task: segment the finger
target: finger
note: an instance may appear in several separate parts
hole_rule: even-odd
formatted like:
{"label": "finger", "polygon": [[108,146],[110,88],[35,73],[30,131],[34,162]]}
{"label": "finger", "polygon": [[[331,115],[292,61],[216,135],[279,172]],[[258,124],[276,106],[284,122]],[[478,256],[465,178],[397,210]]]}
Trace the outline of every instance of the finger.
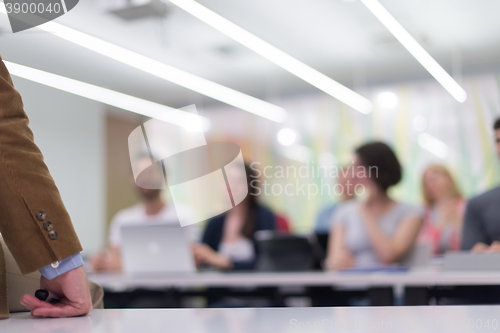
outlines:
{"label": "finger", "polygon": [[36,316],[51,317],[57,318],[72,317],[84,315],[89,312],[83,309],[74,307],[69,305],[61,307],[56,307],[56,306],[48,308],[49,307],[42,307],[32,310],[32,314]]}
{"label": "finger", "polygon": [[49,303],[40,300],[32,295],[26,294],[25,296],[24,294],[20,300],[20,303],[31,311],[38,308],[45,307],[53,307],[53,305]]}
{"label": "finger", "polygon": [[482,243],[476,243],[471,250],[471,252],[476,253],[484,252],[484,251],[488,249],[488,246],[486,244]]}
{"label": "finger", "polygon": [[493,244],[493,246],[492,244],[488,250],[489,253],[493,253],[498,252],[500,251],[500,245],[498,244]]}
{"label": "finger", "polygon": [[58,307],[60,308],[47,309],[49,308],[37,308],[30,313],[34,316],[47,317],[58,318],[62,318],[70,316],[68,315],[67,315],[63,309],[64,308]]}

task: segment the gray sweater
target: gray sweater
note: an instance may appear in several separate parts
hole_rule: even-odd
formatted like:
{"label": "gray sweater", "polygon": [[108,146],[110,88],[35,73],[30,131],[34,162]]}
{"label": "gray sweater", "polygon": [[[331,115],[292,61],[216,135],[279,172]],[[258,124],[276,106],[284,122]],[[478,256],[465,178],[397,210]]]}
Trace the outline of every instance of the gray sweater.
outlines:
{"label": "gray sweater", "polygon": [[500,241],[500,187],[497,187],[470,200],[467,205],[462,235],[461,250],[470,250],[478,241],[489,245],[496,240]]}

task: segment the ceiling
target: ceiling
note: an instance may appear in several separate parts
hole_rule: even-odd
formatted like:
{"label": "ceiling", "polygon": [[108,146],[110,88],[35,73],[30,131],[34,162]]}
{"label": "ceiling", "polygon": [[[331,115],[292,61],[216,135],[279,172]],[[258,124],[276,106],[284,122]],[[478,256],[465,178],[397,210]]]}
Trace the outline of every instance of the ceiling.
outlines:
{"label": "ceiling", "polygon": [[[431,77],[368,10],[360,1],[330,0],[199,0],[199,2],[245,29],[341,83],[353,87]],[[56,20],[58,22],[229,87],[263,99],[318,90],[178,8],[169,3],[169,14],[165,19],[151,18],[135,21],[125,21],[105,11],[103,0],[82,0],[72,11]],[[500,70],[500,2],[496,0],[421,0],[417,1],[381,0],[381,2],[445,69],[454,74]],[[174,107],[180,107],[194,103],[203,105],[220,103],[102,56],[36,29],[14,34],[10,32],[7,17],[0,13],[0,53],[4,59],[98,85]]]}

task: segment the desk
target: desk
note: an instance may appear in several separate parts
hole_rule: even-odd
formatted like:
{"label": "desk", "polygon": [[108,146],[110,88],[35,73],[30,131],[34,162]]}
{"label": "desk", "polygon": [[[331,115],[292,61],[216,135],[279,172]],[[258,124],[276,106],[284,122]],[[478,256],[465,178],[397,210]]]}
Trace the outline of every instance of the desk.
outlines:
{"label": "desk", "polygon": [[[140,276],[133,276],[122,274],[99,274],[89,275],[90,279],[100,284],[106,290],[110,292],[128,292],[135,289],[169,290],[177,290],[176,296],[170,296],[176,307],[182,297],[191,294],[185,290],[201,287],[277,287],[282,289],[288,287],[317,287],[324,286],[364,288],[369,291],[367,295],[373,305],[393,305],[394,294],[404,298],[404,304],[411,305],[428,305],[431,297],[443,297],[442,293],[435,294],[436,287],[430,291],[429,287],[446,286],[465,286],[500,285],[500,272],[442,272],[436,267],[404,272],[341,273],[335,272],[298,272],[276,273],[250,272],[244,273],[235,272],[231,273],[205,272],[190,274],[178,275],[155,274]],[[284,297],[305,295],[303,291],[284,292],[283,290],[278,290],[272,294],[275,304],[282,305]],[[337,296],[339,291],[337,287]]]}
{"label": "desk", "polygon": [[121,310],[95,310],[87,317],[56,319],[33,318],[28,313],[14,314],[11,319],[0,321],[0,333],[48,333],[52,332],[91,333],[135,333],[139,332],[150,333],[262,333],[273,333],[368,332],[372,333],[383,332],[391,333],[410,332],[463,333],[480,332],[500,332],[500,306],[476,306],[428,307],[380,307],[324,308],[275,308],[231,309],[177,309],[139,310],[135,309]]}
{"label": "desk", "polygon": [[160,274],[139,276],[132,276],[121,274],[92,274],[88,277],[108,290],[122,291],[127,289],[144,288],[182,288],[205,287],[244,287],[251,286],[255,287],[312,286],[395,286],[447,286],[470,285],[500,285],[500,272],[441,272],[437,270],[414,270],[416,271],[386,273],[382,272],[366,273],[306,272],[266,273],[224,273],[208,272],[180,275],[164,275]]}

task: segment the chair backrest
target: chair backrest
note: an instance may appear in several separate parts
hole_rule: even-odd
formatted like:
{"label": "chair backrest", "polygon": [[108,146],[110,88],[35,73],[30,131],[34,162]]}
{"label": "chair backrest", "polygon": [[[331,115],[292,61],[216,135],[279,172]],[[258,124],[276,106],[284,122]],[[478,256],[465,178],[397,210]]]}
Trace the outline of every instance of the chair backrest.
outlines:
{"label": "chair backrest", "polygon": [[264,237],[256,237],[257,245],[259,252],[259,257],[255,268],[260,271],[305,271],[313,269],[315,258],[311,244],[308,238],[304,236],[298,236],[278,234],[272,234],[266,233]]}
{"label": "chair backrest", "polygon": [[277,215],[276,218],[276,229],[282,233],[283,233],[287,234],[291,232],[289,222],[288,220],[285,216],[281,215]]}

